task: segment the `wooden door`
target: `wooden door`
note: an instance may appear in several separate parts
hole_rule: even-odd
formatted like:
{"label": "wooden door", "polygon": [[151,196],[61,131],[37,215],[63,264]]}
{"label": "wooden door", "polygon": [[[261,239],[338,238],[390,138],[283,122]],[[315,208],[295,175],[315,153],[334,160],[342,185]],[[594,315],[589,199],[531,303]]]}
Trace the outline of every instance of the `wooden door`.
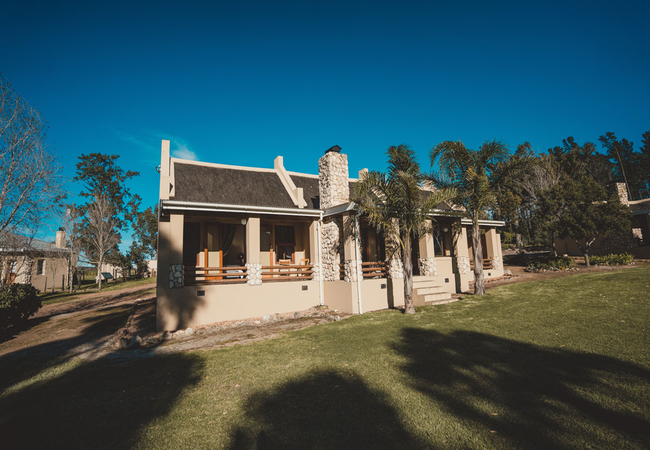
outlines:
{"label": "wooden door", "polygon": [[15,283],[16,275],[16,262],[8,262],[7,265],[7,273],[6,282],[7,284],[11,284]]}

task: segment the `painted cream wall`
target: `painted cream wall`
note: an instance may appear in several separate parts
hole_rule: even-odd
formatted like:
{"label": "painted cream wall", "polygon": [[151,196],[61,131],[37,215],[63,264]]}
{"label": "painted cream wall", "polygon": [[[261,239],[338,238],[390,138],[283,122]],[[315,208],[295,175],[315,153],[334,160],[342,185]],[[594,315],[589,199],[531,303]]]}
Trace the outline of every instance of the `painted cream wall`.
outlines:
{"label": "painted cream wall", "polygon": [[[172,330],[217,322],[261,317],[266,314],[283,313],[306,310],[319,304],[319,286],[317,281],[306,281],[304,282],[268,282],[258,286],[240,285],[220,285],[188,286],[176,289],[161,288],[159,283],[157,306],[157,330]],[[203,291],[204,295],[199,297],[199,291]],[[303,286],[307,286],[307,290],[303,290]]]}
{"label": "painted cream wall", "polygon": [[[367,279],[361,282],[361,292],[363,313],[368,312],[386,309],[392,307],[404,307],[403,280],[399,279]],[[324,302],[330,309],[340,311],[349,314],[359,314],[358,304],[357,287],[357,282],[334,281],[324,282]],[[382,289],[381,284],[386,284],[386,288]]]}
{"label": "painted cream wall", "polygon": [[[48,290],[49,291],[54,287],[55,291],[67,286],[68,280],[68,260],[63,258],[39,257],[33,257],[31,271],[31,284],[40,291]],[[17,272],[15,282],[18,283],[26,283],[29,277],[28,276],[29,267],[24,256],[20,256],[12,259],[15,260]],[[5,280],[7,276],[7,259],[5,258],[2,263],[2,280]],[[44,275],[38,275],[38,260],[45,260]]]}
{"label": "painted cream wall", "polygon": [[[68,281],[68,262],[66,259],[52,258],[34,258],[32,268],[32,273],[31,284],[37,289],[44,291],[46,287],[49,292],[52,288],[52,284],[54,281],[54,288],[59,290],[66,286]],[[37,275],[37,270],[38,266],[37,261],[39,259],[45,259],[45,271],[44,275]],[[61,280],[64,276],[65,281]]]}

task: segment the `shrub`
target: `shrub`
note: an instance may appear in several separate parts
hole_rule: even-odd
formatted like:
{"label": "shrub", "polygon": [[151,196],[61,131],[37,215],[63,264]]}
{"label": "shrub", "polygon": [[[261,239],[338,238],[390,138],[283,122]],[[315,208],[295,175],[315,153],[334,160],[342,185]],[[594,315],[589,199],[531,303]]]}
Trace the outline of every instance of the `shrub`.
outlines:
{"label": "shrub", "polygon": [[528,270],[567,270],[576,267],[576,263],[572,258],[568,257],[554,257],[544,256],[542,257],[538,257],[531,261],[528,265]]}
{"label": "shrub", "polygon": [[610,254],[602,256],[595,255],[590,258],[590,263],[594,265],[608,265],[612,266],[621,265],[628,265],[633,263],[634,257],[632,254],[626,253],[620,254]]}
{"label": "shrub", "polygon": [[0,330],[4,330],[19,325],[25,321],[37,311],[41,307],[42,301],[37,295],[39,291],[30,284],[10,284],[12,285],[0,286]]}

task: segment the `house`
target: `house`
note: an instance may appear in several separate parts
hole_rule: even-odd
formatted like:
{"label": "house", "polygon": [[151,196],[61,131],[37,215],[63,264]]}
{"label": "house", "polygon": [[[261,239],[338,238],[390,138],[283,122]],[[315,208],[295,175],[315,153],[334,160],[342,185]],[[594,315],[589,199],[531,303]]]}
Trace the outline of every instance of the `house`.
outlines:
{"label": "house", "polygon": [[[615,189],[621,203],[628,206],[632,212],[632,219],[631,228],[628,233],[595,240],[590,251],[590,255],[604,255],[612,253],[622,253],[626,252],[632,254],[637,258],[644,259],[650,259],[650,198],[635,200],[629,200],[625,183],[616,183]],[[555,248],[558,253],[574,256],[582,256],[582,253],[575,241],[570,238],[555,238]]]}
{"label": "house", "polygon": [[[401,260],[390,252],[391,244],[360,215],[349,197],[356,179],[349,177],[347,156],[335,145],[318,159],[318,175],[286,171],[281,155],[275,159],[273,168],[240,167],[170,158],[169,141],[162,141],[160,176],[160,202],[157,293],[157,325],[160,330],[170,330],[209,323],[304,310],[319,305],[351,314],[402,306],[404,302]],[[470,259],[472,247],[467,235],[471,225],[462,212],[441,204],[432,221],[432,231],[419,237],[414,246],[414,299],[417,304],[450,300],[451,293],[468,290],[472,276]],[[504,222],[481,220],[487,279],[503,275],[500,239],[497,229]]]}
{"label": "house", "polygon": [[59,230],[56,234],[56,239],[53,243],[27,237],[12,233],[6,233],[0,244],[0,275],[3,283],[22,283],[31,284],[40,291],[45,291],[49,289],[61,289],[69,286],[70,268],[76,265],[76,257],[66,245],[65,231]]}

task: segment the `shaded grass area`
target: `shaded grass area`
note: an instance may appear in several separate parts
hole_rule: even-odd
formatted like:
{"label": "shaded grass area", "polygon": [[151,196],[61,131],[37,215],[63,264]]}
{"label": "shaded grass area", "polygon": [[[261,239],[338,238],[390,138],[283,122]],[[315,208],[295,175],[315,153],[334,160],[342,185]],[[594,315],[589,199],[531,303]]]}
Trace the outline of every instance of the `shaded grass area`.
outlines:
{"label": "shaded grass area", "polygon": [[[407,317],[396,311],[373,313],[290,333],[274,340],[224,349],[126,360],[117,353],[92,362],[71,360],[30,371],[31,381],[17,386],[15,378],[3,384],[4,393],[0,395],[0,432],[5,442],[34,446],[85,448],[435,448],[439,447],[546,448],[648,448],[650,444],[650,356],[648,352],[648,326],[650,319],[650,267],[576,275],[544,281],[506,285],[489,291],[484,298],[469,296],[456,303],[419,309],[419,314]],[[16,359],[1,357],[0,374]]]}
{"label": "shaded grass area", "polygon": [[[89,294],[94,294],[102,292],[108,292],[116,290],[136,287],[149,284],[156,283],[156,277],[152,277],[123,281],[118,281],[107,284],[102,284],[102,289],[98,291],[96,283],[83,288],[81,291],[77,290],[72,293],[65,292],[45,293],[40,295],[44,305],[64,302],[70,300],[75,300],[82,299]],[[155,292],[155,288],[152,288],[151,292]]]}

